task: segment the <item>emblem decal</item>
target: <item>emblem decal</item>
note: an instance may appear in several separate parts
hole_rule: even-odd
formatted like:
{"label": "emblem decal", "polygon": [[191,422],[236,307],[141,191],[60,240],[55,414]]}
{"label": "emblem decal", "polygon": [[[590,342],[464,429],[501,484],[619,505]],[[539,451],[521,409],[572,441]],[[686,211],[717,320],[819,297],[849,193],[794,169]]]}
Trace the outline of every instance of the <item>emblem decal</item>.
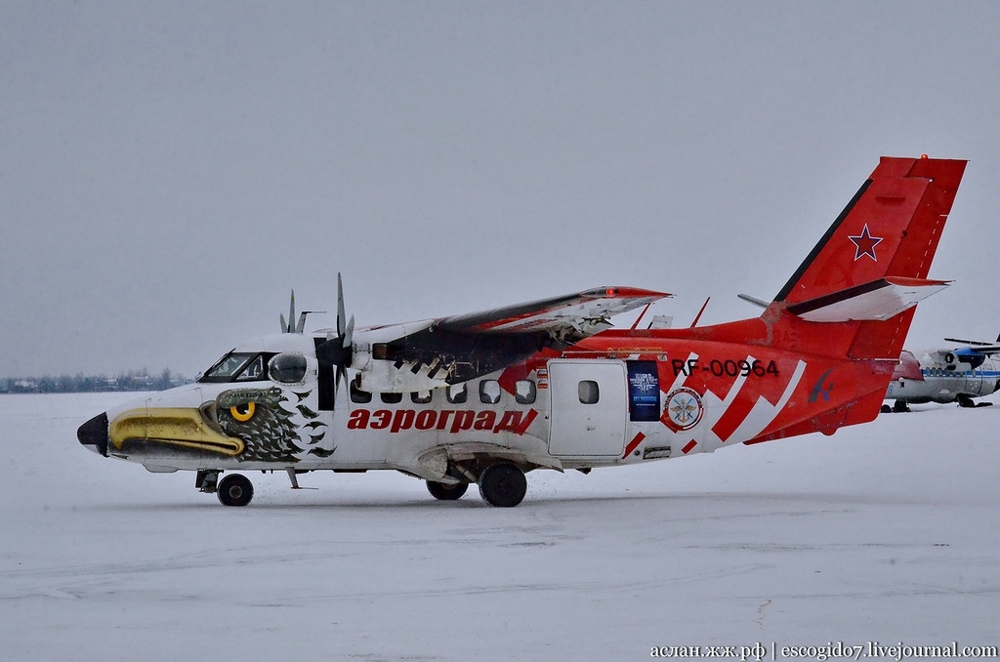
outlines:
{"label": "emblem decal", "polygon": [[825,387],[825,383],[827,378],[834,369],[830,368],[820,376],[812,389],[808,398],[808,403],[813,403],[817,401],[821,395],[826,403],[830,401],[830,395],[835,385],[831,382],[828,387]]}
{"label": "emblem decal", "polygon": [[861,235],[847,237],[856,245],[856,250],[855,261],[866,255],[876,262],[878,261],[875,251],[875,247],[884,240],[882,237],[877,237],[871,236],[867,224],[865,224],[862,231]]}
{"label": "emblem decal", "polygon": [[668,396],[663,419],[664,424],[675,432],[685,431],[694,427],[699,423],[704,413],[704,408],[699,394],[686,386],[673,390]]}

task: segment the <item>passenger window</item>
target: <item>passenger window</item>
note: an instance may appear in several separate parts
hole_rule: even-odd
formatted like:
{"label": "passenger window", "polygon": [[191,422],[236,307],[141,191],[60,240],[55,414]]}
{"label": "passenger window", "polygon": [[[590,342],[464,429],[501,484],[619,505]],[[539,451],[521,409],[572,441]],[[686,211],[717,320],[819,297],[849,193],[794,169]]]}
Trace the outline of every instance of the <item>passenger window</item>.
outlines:
{"label": "passenger window", "polygon": [[588,380],[584,380],[578,383],[578,391],[579,401],[583,404],[596,404],[599,400],[599,386],[596,381]]}
{"label": "passenger window", "polygon": [[402,393],[381,393],[380,396],[382,402],[388,404],[399,404],[402,400]]}
{"label": "passenger window", "polygon": [[449,385],[447,392],[447,399],[449,403],[456,404],[465,403],[467,400],[467,387],[465,383]]}
{"label": "passenger window", "polygon": [[515,389],[515,399],[518,404],[531,404],[535,402],[536,398],[536,385],[534,381],[530,380],[521,380],[516,382]]}
{"label": "passenger window", "polygon": [[487,404],[496,404],[500,401],[501,393],[501,389],[499,383],[494,380],[484,380],[480,382],[479,389],[480,402]]}
{"label": "passenger window", "polygon": [[432,400],[432,392],[428,390],[429,391],[419,391],[411,393],[411,401],[416,404],[429,404]]}
{"label": "passenger window", "polygon": [[353,381],[350,387],[350,397],[352,402],[362,404],[370,403],[372,400],[372,393],[359,389]]}

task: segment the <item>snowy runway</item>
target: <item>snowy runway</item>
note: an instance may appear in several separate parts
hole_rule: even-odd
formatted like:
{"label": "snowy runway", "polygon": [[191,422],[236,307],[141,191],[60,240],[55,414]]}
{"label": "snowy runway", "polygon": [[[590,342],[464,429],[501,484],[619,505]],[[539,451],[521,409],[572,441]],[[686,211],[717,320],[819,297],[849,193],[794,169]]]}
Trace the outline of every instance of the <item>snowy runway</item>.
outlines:
{"label": "snowy runway", "polygon": [[526,502],[512,510],[485,507],[473,489],[457,503],[435,502],[419,481],[396,474],[307,474],[299,482],[319,490],[290,491],[284,474],[248,473],[258,491],[251,507],[225,508],[212,496],[195,492],[192,474],[151,475],[136,466],[89,454],[74,438],[77,425],[128,395],[0,396],[4,478],[0,491],[0,660],[299,659],[303,660],[648,659],[653,646],[823,645],[827,642],[996,645],[1000,639],[1000,433],[1000,407],[971,410],[931,406],[907,415],[884,415],[872,425],[843,429],[831,438],[815,435],[635,467],[580,473],[531,472]]}

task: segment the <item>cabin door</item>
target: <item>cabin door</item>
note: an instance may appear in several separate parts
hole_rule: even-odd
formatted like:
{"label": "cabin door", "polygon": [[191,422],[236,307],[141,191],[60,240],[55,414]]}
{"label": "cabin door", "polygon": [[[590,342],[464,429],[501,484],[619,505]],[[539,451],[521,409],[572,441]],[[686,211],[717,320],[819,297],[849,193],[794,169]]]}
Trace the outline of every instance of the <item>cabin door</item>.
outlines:
{"label": "cabin door", "polygon": [[551,399],[549,453],[554,456],[569,457],[617,457],[623,454],[628,413],[626,369],[624,363],[619,361],[576,360],[553,360],[548,363],[549,389]]}

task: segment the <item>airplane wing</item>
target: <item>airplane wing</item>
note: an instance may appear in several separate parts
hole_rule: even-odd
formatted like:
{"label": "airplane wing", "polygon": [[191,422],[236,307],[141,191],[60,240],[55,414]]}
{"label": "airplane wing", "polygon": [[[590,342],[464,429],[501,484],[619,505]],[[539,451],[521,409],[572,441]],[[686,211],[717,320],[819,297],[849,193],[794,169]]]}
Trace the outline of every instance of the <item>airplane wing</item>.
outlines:
{"label": "airplane wing", "polygon": [[975,341],[952,338],[945,338],[945,342],[953,342],[968,345],[971,350],[978,353],[989,355],[1000,353],[1000,337],[997,344],[993,344],[981,341]]}
{"label": "airplane wing", "polygon": [[518,333],[544,331],[557,339],[568,337],[575,339],[589,336],[611,326],[609,318],[673,295],[644,289],[623,287],[597,288],[574,294],[504,307],[482,312],[447,317],[436,321],[435,327],[442,329],[472,333]]}
{"label": "airplane wing", "polygon": [[[986,355],[990,355],[1000,353],[1000,345],[972,345],[965,348],[961,348],[976,353]],[[945,339],[951,341],[954,339]]]}
{"label": "airplane wing", "polygon": [[370,353],[357,352],[352,367],[360,372],[360,389],[379,392],[410,392],[460,383],[502,369],[549,347],[563,347],[611,327],[610,318],[672,295],[665,293],[630,287],[603,287],[568,295],[519,304],[476,313],[444,317],[413,325],[372,329],[369,336],[364,329],[355,334],[355,340],[361,343],[370,342]]}

